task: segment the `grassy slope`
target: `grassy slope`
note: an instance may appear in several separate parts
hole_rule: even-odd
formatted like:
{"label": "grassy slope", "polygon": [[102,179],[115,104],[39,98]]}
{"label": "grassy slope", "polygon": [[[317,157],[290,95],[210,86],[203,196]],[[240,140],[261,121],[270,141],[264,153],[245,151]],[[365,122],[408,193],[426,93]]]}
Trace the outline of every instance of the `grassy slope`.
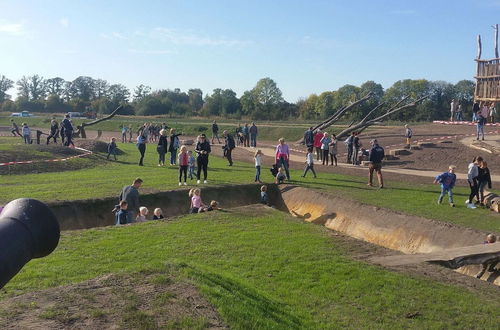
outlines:
{"label": "grassy slope", "polygon": [[[174,167],[159,168],[156,166],[157,156],[154,145],[148,145],[147,154],[145,160],[146,166],[140,167],[136,165],[138,152],[132,143],[118,146],[127,153],[119,157],[119,163],[102,161],[102,165],[83,170],[62,172],[55,175],[50,173],[0,176],[0,186],[4,187],[0,198],[0,202],[6,202],[15,198],[26,197],[39,199],[44,201],[82,199],[115,196],[123,185],[129,184],[132,179],[139,176],[145,180],[142,191],[159,191],[177,187],[178,170]],[[379,191],[366,186],[366,173],[358,177],[333,174],[319,173],[319,179],[308,178],[292,182],[328,191],[366,203],[389,208],[403,212],[458,224],[474,228],[500,232],[499,216],[486,209],[467,210],[463,202],[468,196],[468,187],[456,187],[454,191],[457,208],[451,208],[445,204],[440,206],[436,205],[439,189],[438,185],[422,184],[411,184],[386,181],[387,188]],[[240,163],[231,168],[226,167],[227,161],[213,155],[210,159],[209,180],[211,184],[230,183],[245,183],[252,182],[254,175],[254,168],[252,164]],[[272,178],[268,170],[264,168],[263,179],[270,183]],[[299,179],[300,171],[292,171],[292,178]]]}
{"label": "grassy slope", "polygon": [[[6,287],[8,295],[90,279],[106,273],[143,271],[148,269],[163,270],[191,280],[202,289],[231,327],[237,329],[260,328],[381,328],[446,328],[457,326],[464,328],[491,328],[495,326],[500,306],[499,301],[486,297],[476,296],[467,290],[387,271],[377,267],[351,260],[337,247],[325,228],[297,221],[278,211],[261,212],[235,211],[187,216],[168,222],[154,222],[118,228],[105,228],[63,233],[59,247],[53,254],[43,259],[31,261]],[[421,315],[411,319],[404,316],[416,312]]]}

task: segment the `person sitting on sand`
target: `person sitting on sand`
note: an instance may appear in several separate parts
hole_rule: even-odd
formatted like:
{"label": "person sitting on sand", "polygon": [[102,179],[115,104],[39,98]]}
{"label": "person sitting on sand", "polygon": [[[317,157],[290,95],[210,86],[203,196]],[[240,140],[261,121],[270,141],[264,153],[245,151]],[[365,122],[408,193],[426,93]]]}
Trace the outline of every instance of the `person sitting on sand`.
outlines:
{"label": "person sitting on sand", "polygon": [[201,190],[198,188],[194,188],[196,189],[191,189],[189,193],[189,197],[191,197],[191,200],[190,213],[195,214],[199,212],[200,208],[204,207],[204,205],[201,198]]}
{"label": "person sitting on sand", "polygon": [[162,209],[160,208],[156,208],[155,207],[154,212],[153,220],[157,220],[164,219],[164,217],[162,213]]}
{"label": "person sitting on sand", "polygon": [[198,212],[199,213],[208,212],[216,210],[220,210],[222,209],[218,207],[218,202],[214,200],[212,200],[209,206],[201,207]]}
{"label": "person sitting on sand", "polygon": [[284,172],[283,166],[278,169],[278,172],[275,179],[275,184],[283,184],[286,179],[287,178]]}
{"label": "person sitting on sand", "polygon": [[[488,272],[494,272],[499,271],[495,268],[500,261],[500,257],[496,257],[481,265],[482,266],[481,270],[476,276],[476,278],[481,278],[488,269]],[[484,244],[491,244],[495,243],[497,239],[495,235],[493,234],[488,234],[486,238],[486,241],[484,241]]]}
{"label": "person sitting on sand", "polygon": [[147,221],[147,219],[146,217],[149,212],[148,208],[143,206],[139,208],[139,214],[136,219],[136,222],[143,222]]}
{"label": "person sitting on sand", "polygon": [[[260,199],[261,203],[269,206],[269,198],[267,192],[267,187],[268,186],[265,185],[261,186],[261,190]],[[312,150],[312,146],[310,149]]]}

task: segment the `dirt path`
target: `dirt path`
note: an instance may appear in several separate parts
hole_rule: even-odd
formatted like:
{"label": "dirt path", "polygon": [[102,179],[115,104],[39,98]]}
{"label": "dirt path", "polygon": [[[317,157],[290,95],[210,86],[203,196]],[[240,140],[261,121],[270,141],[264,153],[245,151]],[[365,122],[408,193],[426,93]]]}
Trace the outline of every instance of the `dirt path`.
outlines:
{"label": "dirt path", "polygon": [[[416,170],[400,168],[384,168],[383,170],[384,172],[401,174],[433,178],[442,173],[442,171]],[[293,152],[290,156],[290,161],[298,163],[305,163],[305,152],[303,156]],[[349,164],[339,162],[338,166],[357,170],[366,172],[368,168],[360,166],[356,166]],[[275,153],[275,149],[270,147],[263,147],[259,147],[265,156],[274,157]],[[467,174],[461,173],[457,173],[457,179],[467,180]],[[496,182],[500,182],[500,175],[492,175],[492,181]],[[241,149],[254,153],[256,149],[252,148],[241,147]]]}

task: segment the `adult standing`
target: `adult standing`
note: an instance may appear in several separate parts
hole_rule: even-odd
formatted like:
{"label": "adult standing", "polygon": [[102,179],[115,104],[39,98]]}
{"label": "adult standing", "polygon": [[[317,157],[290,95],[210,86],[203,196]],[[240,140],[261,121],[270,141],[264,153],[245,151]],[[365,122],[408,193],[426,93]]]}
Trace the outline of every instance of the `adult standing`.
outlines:
{"label": "adult standing", "polygon": [[131,223],[135,221],[135,216],[138,211],[140,206],[139,201],[139,193],[138,189],[142,186],[143,180],[139,178],[136,178],[132,185],[124,187],[119,197],[119,201],[125,201],[128,203],[127,216],[127,223]]}
{"label": "adult standing", "polygon": [[56,120],[54,119],[51,120],[50,133],[48,137],[47,136],[46,144],[48,145],[51,138],[52,138],[55,144],[57,144],[57,137],[59,134],[59,126]]}
{"label": "adult standing", "polygon": [[468,199],[466,202],[468,208],[474,209],[477,207],[474,205],[473,198],[476,197],[479,203],[480,200],[479,193],[478,179],[479,177],[479,169],[478,165],[483,161],[482,157],[474,157],[472,161],[468,166],[468,170],[467,179],[470,189],[470,194]]}
{"label": "adult standing", "polygon": [[200,180],[201,170],[204,174],[204,184],[208,183],[207,179],[208,173],[208,167],[209,155],[211,151],[210,143],[207,140],[205,134],[201,134],[198,138],[198,141],[196,146],[195,151],[198,155],[197,160],[197,184],[200,184]]}
{"label": "adult standing", "polygon": [[490,123],[494,124],[495,122],[496,112],[497,112],[496,108],[496,104],[494,103],[492,103],[492,106],[490,108]]}
{"label": "adult standing", "polygon": [[170,163],[170,165],[176,165],[177,150],[180,146],[180,143],[179,136],[183,134],[180,134],[182,133],[176,134],[176,129],[171,127],[170,132],[170,144],[168,149],[171,154]]}
{"label": "adult standing", "polygon": [[220,140],[218,134],[219,128],[216,122],[216,120],[214,120],[212,124],[212,138],[211,143],[214,144],[214,138],[217,138],[218,144],[220,144]]}
{"label": "adult standing", "polygon": [[412,130],[408,125],[409,124],[405,124],[405,132],[406,144],[409,149],[411,146],[411,140],[413,135],[413,131]]}
{"label": "adult standing", "polygon": [[313,127],[310,127],[304,134],[304,143],[307,149],[315,147],[314,146],[314,136]]}
{"label": "adult standing", "polygon": [[139,167],[140,166],[144,166],[143,162],[145,153],[146,151],[146,147],[147,137],[142,133],[138,135],[137,139],[137,143],[136,145],[140,153]]}
{"label": "adult standing", "polygon": [[256,146],[256,141],[258,133],[258,129],[255,123],[256,122],[252,122],[252,125],[249,130],[250,134],[250,146],[255,148]]}
{"label": "adult standing", "polygon": [[73,145],[72,139],[73,135],[73,126],[70,120],[70,115],[68,114],[66,114],[65,119],[62,121],[61,126],[64,127],[64,133],[66,141],[65,141],[64,145],[66,146]]}
{"label": "adult standing", "polygon": [[232,151],[235,147],[235,142],[233,137],[229,134],[227,130],[224,130],[223,135],[225,139],[225,144],[223,148],[224,148],[224,154],[227,159],[229,163],[228,166],[232,166],[233,165],[232,156]]}
{"label": "adult standing", "polygon": [[355,135],[355,132],[352,132],[350,136],[345,140],[345,144],[347,148],[347,159],[346,163],[349,163],[351,160],[353,152],[353,143]]}
{"label": "adult standing", "polygon": [[132,143],[132,138],[133,134],[132,129],[132,124],[130,124],[128,128],[129,139],[128,140],[129,143]]}
{"label": "adult standing", "polygon": [[249,126],[246,122],[243,128],[244,146],[245,147],[250,147],[250,142],[249,144],[250,138],[250,131]]}
{"label": "adult standing", "polygon": [[383,188],[383,179],[381,170],[382,166],[382,161],[385,155],[384,149],[379,145],[377,139],[370,140],[371,148],[369,154],[369,178],[368,185],[373,186],[372,182],[373,180],[373,173],[375,170],[379,184],[379,188]]}
{"label": "adult standing", "polygon": [[458,121],[462,121],[463,119],[462,112],[463,114],[463,107],[461,102],[459,102],[456,112],[456,120]]}
{"label": "adult standing", "polygon": [[329,152],[331,159],[331,166],[335,165],[336,167],[337,165],[337,152],[338,154],[337,146],[337,142],[336,135],[334,134],[332,134],[331,143],[330,141],[329,148]]}
{"label": "adult standing", "polygon": [[314,136],[314,146],[316,153],[316,160],[322,160],[321,141],[324,135],[321,131],[321,130],[318,129],[315,133]]}
{"label": "adult standing", "polygon": [[476,130],[477,134],[476,139],[478,141],[481,134],[482,140],[484,140],[484,127],[487,121],[487,119],[489,115],[489,108],[487,103],[484,103],[484,104],[479,112],[477,117],[476,120]]}
{"label": "adult standing", "polygon": [[16,134],[21,137],[23,137],[19,130],[19,128],[18,126],[13,119],[9,120],[11,121],[11,132],[15,138]]}
{"label": "adult standing", "polygon": [[327,166],[328,165],[329,153],[329,145],[331,142],[332,141],[328,133],[325,132],[323,137],[321,141],[321,148],[323,156],[322,157],[322,165],[325,165],[325,161]]}
{"label": "adult standing", "polygon": [[167,137],[168,133],[165,129],[161,129],[160,132],[160,136],[157,147],[157,151],[159,156],[159,162],[158,166],[164,166],[165,164],[165,156],[168,150],[168,142]]}
{"label": "adult standing", "polygon": [[352,161],[352,165],[359,165],[358,162],[359,152],[361,147],[361,143],[359,137],[359,133],[356,132],[354,135],[353,140]]}
{"label": "adult standing", "polygon": [[127,141],[127,135],[128,127],[126,125],[122,125],[121,129],[122,139],[122,143],[126,143]]}
{"label": "adult standing", "polygon": [[288,146],[285,142],[285,138],[279,138],[279,143],[276,148],[275,157],[277,167],[283,167],[285,170],[288,182],[289,180],[290,182],[289,165],[289,159],[290,155]]}
{"label": "adult standing", "polygon": [[451,103],[450,104],[450,121],[454,121],[456,109],[457,107],[457,103],[455,99],[452,99]]}
{"label": "adult standing", "polygon": [[244,139],[243,138],[243,129],[239,123],[235,131],[237,141],[236,141],[238,146],[239,145],[243,144]]}

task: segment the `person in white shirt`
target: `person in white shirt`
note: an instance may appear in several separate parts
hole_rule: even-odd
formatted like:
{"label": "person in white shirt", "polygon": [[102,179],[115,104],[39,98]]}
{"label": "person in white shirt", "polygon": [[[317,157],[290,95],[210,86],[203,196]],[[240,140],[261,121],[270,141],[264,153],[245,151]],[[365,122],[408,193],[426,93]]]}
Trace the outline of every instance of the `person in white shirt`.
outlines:
{"label": "person in white shirt", "polygon": [[308,171],[311,170],[315,178],[317,177],[314,168],[314,160],[313,149],[314,148],[310,147],[308,148],[308,152],[306,156],[306,166],[303,173],[302,177],[305,177]]}
{"label": "person in white shirt", "polygon": [[450,104],[450,110],[451,114],[450,117],[450,121],[454,121],[456,109],[457,107],[457,101],[456,103],[455,99],[452,99],[451,103]]}
{"label": "person in white shirt", "polygon": [[26,123],[23,123],[22,126],[22,133],[25,144],[31,144],[31,133],[30,129]]}
{"label": "person in white shirt", "polygon": [[256,171],[255,182],[261,183],[260,176],[261,172],[262,158],[262,152],[259,148],[259,150],[257,150],[254,156],[255,164]]}

